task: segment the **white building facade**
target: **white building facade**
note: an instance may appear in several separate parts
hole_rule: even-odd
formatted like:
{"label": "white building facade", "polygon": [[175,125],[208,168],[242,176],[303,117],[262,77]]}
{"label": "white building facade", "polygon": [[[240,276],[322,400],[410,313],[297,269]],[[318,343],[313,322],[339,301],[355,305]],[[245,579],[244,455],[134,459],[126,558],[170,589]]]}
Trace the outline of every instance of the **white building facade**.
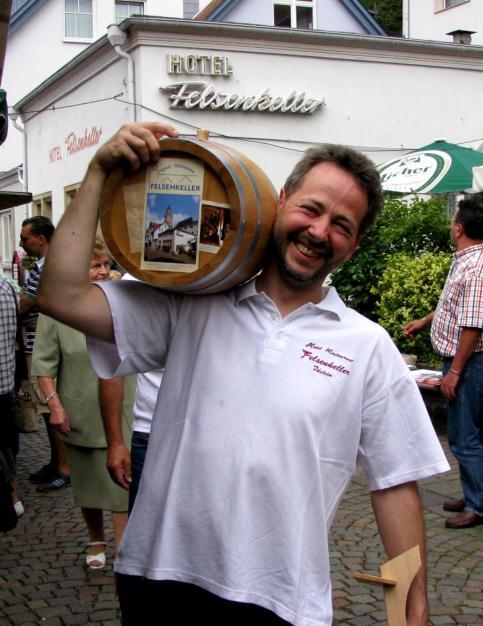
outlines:
{"label": "white building facade", "polygon": [[[8,270],[11,250],[17,243],[22,219],[28,214],[42,213],[57,220],[74,191],[81,176],[77,169],[77,164],[85,165],[85,155],[91,155],[95,146],[131,115],[129,106],[118,102],[105,103],[116,94],[128,99],[126,63],[117,56],[105,36],[107,27],[133,14],[190,20],[194,18],[200,23],[195,30],[195,40],[203,22],[257,23],[268,26],[276,24],[290,28],[338,30],[360,34],[383,34],[382,29],[357,0],[210,0],[14,0],[2,85],[7,91],[9,105],[22,101],[22,116],[12,117],[8,137],[0,152],[0,189],[15,191],[35,189],[33,205],[0,212],[0,240],[11,242],[1,250],[4,268]],[[66,110],[70,123],[61,142],[47,138],[51,128],[55,134],[57,115],[40,114],[43,141],[50,145],[47,165],[38,157],[42,150],[36,146],[29,129],[27,167],[13,175],[24,160],[25,134],[14,127],[13,122],[22,129],[22,121],[33,114],[34,100],[25,97],[43,83],[47,85],[56,84],[56,99],[65,103],[71,102],[76,106]],[[155,111],[162,111],[150,95],[145,105],[145,86],[154,72],[148,69],[151,58],[148,49],[151,44],[138,43],[126,44],[133,53],[137,102],[144,106],[155,105]],[[57,171],[64,168],[73,185],[66,185],[65,197],[57,197],[55,177]],[[163,53],[190,50],[183,33],[181,48],[175,45],[175,34],[168,33],[168,45]],[[159,64],[158,78],[165,75],[166,64],[164,56],[153,61]],[[212,29],[208,35],[203,35],[202,51],[210,49],[208,38],[214,35]],[[242,54],[252,43],[241,38]],[[212,58],[220,48],[219,38],[215,38]],[[152,45],[159,46],[162,38],[158,32]],[[217,80],[215,75],[213,82],[229,84],[229,78]],[[85,101],[84,109],[78,105],[81,94]],[[148,110],[138,109],[139,115],[145,118]],[[101,70],[99,66],[101,57],[107,65]],[[284,45],[292,46],[291,40],[286,38]],[[237,68],[237,76],[241,76],[240,72],[241,62]],[[83,61],[86,50],[89,61]],[[179,24],[176,31],[183,32]]]}
{"label": "white building facade", "polygon": [[453,41],[453,31],[463,31],[471,33],[471,43],[478,45],[483,45],[483,2],[479,0],[403,0],[403,36],[409,38],[448,42]]}
{"label": "white building facade", "polygon": [[[24,118],[28,142],[29,188],[37,199],[42,197],[57,222],[72,197],[96,148],[129,119],[156,120],[175,125],[183,135],[195,135],[198,128],[209,129],[212,139],[232,145],[260,165],[278,189],[303,151],[314,142],[323,141],[347,144],[362,150],[378,163],[439,138],[477,148],[482,135],[480,115],[475,115],[473,101],[483,98],[483,48],[338,34],[290,31],[271,28],[148,18],[130,18],[120,26],[127,36],[123,51],[131,57],[135,68],[134,103],[127,96],[128,59],[119,57],[106,37],[100,40],[16,105]],[[471,90],[471,101],[457,95]]]}

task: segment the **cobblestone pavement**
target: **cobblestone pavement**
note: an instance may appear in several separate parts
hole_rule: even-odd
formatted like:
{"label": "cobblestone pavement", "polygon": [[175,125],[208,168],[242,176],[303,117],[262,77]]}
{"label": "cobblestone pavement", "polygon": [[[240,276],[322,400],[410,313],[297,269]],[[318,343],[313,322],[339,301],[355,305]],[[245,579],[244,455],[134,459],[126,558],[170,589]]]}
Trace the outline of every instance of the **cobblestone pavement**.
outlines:
{"label": "cobblestone pavement", "polygon": [[[0,625],[81,625],[112,626],[120,624],[112,570],[113,542],[110,516],[106,519],[108,546],[108,565],[103,572],[87,572],[84,567],[86,535],[79,511],[73,502],[70,488],[47,494],[38,494],[25,477],[47,461],[47,446],[45,434],[41,433],[22,436],[18,472],[25,512],[16,529],[6,534],[0,533]],[[421,485],[427,525],[431,624],[435,626],[450,624],[483,625],[483,526],[467,530],[446,530],[440,504],[445,498],[460,496],[459,483],[455,463],[449,455],[453,467],[450,473],[423,481]],[[331,542],[335,626],[385,624],[386,620],[381,588],[358,583],[351,574],[356,571],[378,574],[378,565],[385,560],[372,513],[363,475],[357,474],[340,507]]]}

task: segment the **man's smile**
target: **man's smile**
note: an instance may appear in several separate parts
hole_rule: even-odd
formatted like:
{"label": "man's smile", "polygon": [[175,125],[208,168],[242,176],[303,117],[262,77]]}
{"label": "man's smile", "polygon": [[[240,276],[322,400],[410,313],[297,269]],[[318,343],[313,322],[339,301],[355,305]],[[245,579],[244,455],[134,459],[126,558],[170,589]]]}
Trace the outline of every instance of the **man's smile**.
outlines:
{"label": "man's smile", "polygon": [[326,242],[317,244],[309,241],[304,238],[303,240],[293,240],[292,242],[299,252],[306,257],[316,259],[320,258],[327,259],[332,256],[332,252],[330,244]]}

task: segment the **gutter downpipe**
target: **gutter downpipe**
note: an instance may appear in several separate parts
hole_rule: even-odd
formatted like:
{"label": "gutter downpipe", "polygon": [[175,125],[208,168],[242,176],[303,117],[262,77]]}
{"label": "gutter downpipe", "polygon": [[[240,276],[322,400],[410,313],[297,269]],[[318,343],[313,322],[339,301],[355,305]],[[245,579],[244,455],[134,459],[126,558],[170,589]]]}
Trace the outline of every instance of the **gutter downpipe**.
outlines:
{"label": "gutter downpipe", "polygon": [[[17,120],[20,115],[14,108],[10,107],[9,110],[9,117],[11,120],[13,125],[18,131],[22,133],[23,139],[23,168],[22,175],[20,175],[20,168],[18,168],[17,173],[19,181],[22,185],[22,189],[24,192],[28,192],[28,175],[27,152],[27,137],[26,132],[24,127],[18,124]],[[28,218],[28,203],[25,206],[25,218]]]}
{"label": "gutter downpipe", "polygon": [[403,0],[402,14],[403,28],[403,37],[410,39],[410,0]]}
{"label": "gutter downpipe", "polygon": [[135,96],[134,62],[131,56],[122,50],[121,46],[125,43],[127,37],[127,33],[119,28],[116,24],[108,25],[107,32],[108,39],[118,56],[127,60],[127,96],[130,103],[130,121],[137,121],[137,116]]}

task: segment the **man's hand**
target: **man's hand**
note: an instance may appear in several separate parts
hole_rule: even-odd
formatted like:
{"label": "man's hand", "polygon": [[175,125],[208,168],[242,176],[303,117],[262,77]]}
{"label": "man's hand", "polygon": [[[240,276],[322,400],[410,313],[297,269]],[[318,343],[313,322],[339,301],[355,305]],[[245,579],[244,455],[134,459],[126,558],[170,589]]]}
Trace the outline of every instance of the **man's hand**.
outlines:
{"label": "man's hand", "polygon": [[456,398],[457,391],[457,387],[461,377],[450,370],[441,380],[441,392],[444,397],[450,401]]}
{"label": "man's hand", "polygon": [[36,305],[36,300],[28,296],[25,292],[20,292],[19,297],[19,314],[22,315],[26,313]]}
{"label": "man's hand", "polygon": [[68,416],[62,404],[58,401],[50,406],[49,405],[50,411],[49,423],[59,432],[67,436],[71,429],[70,426],[70,421]]}
{"label": "man's hand", "polygon": [[132,481],[131,472],[131,462],[129,450],[127,448],[124,444],[116,444],[108,446],[107,461],[107,467],[111,477],[116,484],[127,490],[129,490]]}
{"label": "man's hand", "polygon": [[428,612],[426,582],[426,562],[424,524],[421,501],[416,483],[410,482],[385,489],[370,492],[377,523],[383,544],[390,559],[417,545],[419,546],[422,564],[412,583],[407,597],[406,614],[408,626],[428,626]]}
{"label": "man's hand", "polygon": [[410,322],[404,326],[403,330],[403,334],[409,338],[413,339],[425,329],[427,323],[426,318],[417,319]]}
{"label": "man's hand", "polygon": [[100,170],[107,175],[116,167],[123,164],[129,166],[132,172],[138,169],[143,165],[159,160],[160,154],[160,149],[158,141],[162,136],[178,137],[179,133],[172,127],[154,122],[150,123],[130,123],[123,125],[119,131],[98,150],[91,162],[90,167],[95,170]]}

